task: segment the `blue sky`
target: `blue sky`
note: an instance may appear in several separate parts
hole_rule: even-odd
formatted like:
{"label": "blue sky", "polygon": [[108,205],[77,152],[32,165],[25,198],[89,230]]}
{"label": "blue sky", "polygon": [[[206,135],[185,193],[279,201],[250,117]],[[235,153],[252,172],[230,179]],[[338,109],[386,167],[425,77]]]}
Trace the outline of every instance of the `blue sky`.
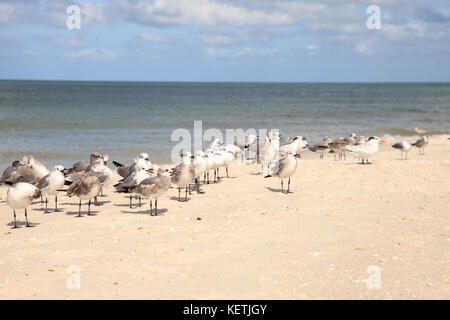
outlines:
{"label": "blue sky", "polygon": [[[298,1],[278,0],[108,0],[100,1],[56,0],[0,0],[0,79],[103,80],[162,81],[319,81],[331,82],[412,81],[450,81],[450,0],[416,1],[397,0],[361,1],[330,0],[320,1],[310,0]],[[366,25],[367,17],[366,8],[373,3],[381,8],[381,30],[369,30]],[[66,26],[67,8],[71,3],[81,7],[81,29],[68,30]]]}

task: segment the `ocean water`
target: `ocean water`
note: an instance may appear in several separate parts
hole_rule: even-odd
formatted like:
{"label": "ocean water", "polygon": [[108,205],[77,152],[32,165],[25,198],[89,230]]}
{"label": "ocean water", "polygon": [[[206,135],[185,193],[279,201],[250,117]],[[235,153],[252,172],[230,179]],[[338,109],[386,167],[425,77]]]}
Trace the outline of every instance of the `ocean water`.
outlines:
{"label": "ocean water", "polygon": [[210,128],[226,129],[239,128],[246,130],[250,128],[261,129],[270,128],[279,129],[283,136],[304,135],[310,143],[318,142],[326,135],[336,138],[346,136],[354,131],[358,135],[415,135],[413,130],[416,126],[428,128],[430,134],[450,133],[450,83],[205,83],[110,82],[21,81],[0,81],[0,169],[4,169],[11,162],[29,152],[51,167],[56,164],[67,166],[78,160],[88,159],[90,153],[96,151],[109,154],[111,159],[128,162],[140,152],[147,152],[153,162],[160,163],[169,161],[172,147],[178,143],[170,140],[172,131],[178,128],[193,129],[194,120],[203,120],[203,130]]}

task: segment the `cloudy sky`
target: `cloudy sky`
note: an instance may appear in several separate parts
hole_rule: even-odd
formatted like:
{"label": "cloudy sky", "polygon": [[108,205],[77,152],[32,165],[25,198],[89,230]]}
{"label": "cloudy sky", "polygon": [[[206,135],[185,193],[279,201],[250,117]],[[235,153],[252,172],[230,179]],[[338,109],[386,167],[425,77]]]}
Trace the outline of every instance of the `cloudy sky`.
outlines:
{"label": "cloudy sky", "polygon": [[[111,0],[96,1],[61,0],[0,0],[0,79],[130,80],[169,81],[425,81],[450,81],[450,0],[370,0],[366,1],[324,0]],[[70,30],[66,27],[67,7],[76,3],[81,9],[81,29]],[[365,11],[369,5],[378,5],[381,10],[381,30],[368,30],[366,23],[369,14]]]}

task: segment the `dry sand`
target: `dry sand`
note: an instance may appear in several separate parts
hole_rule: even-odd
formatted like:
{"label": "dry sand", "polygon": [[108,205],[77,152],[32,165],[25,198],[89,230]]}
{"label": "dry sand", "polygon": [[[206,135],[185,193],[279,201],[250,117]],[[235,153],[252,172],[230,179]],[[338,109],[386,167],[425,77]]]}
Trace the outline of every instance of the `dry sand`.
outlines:
{"label": "dry sand", "polygon": [[[65,210],[59,213],[43,214],[39,203],[33,204],[29,211],[30,221],[38,225],[33,228],[11,229],[12,212],[4,202],[6,187],[0,190],[0,299],[83,299],[130,298],[145,299],[414,299],[450,299],[450,142],[446,136],[433,136],[423,157],[414,147],[406,161],[399,160],[401,154],[387,145],[383,146],[371,165],[360,165],[349,155],[346,161],[333,161],[333,155],[326,155],[322,161],[315,153],[299,160],[297,172],[291,183],[293,194],[280,195],[278,178],[264,179],[258,174],[259,166],[234,165],[230,171],[232,177],[217,184],[204,186],[205,194],[192,194],[187,203],[176,202],[177,189],[171,189],[159,202],[160,216],[152,217],[147,213],[148,202],[141,208],[129,210],[127,197],[107,191],[103,206],[94,208],[96,216],[77,218],[77,199],[60,197],[60,207]],[[80,290],[67,288],[68,266],[78,266],[81,272],[81,286]],[[24,217],[21,209],[17,217],[23,222]],[[377,269],[380,281],[377,289]]]}

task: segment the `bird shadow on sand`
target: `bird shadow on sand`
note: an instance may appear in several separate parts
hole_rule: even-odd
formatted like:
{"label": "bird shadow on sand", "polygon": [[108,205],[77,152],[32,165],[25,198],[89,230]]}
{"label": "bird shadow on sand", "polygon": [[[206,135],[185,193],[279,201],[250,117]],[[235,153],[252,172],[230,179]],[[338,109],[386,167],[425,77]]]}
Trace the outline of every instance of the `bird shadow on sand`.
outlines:
{"label": "bird shadow on sand", "polygon": [[[150,212],[148,207],[147,209],[143,210],[138,210],[134,211],[128,210],[121,210],[121,213],[128,214],[142,214],[149,215],[150,217]],[[163,212],[164,213],[168,211],[168,209],[164,208],[162,209],[158,209],[157,211],[157,215],[155,216],[164,216]]]}
{"label": "bird shadow on sand", "polygon": [[[17,221],[17,226],[18,228],[22,228],[22,227],[26,228],[26,221]],[[30,227],[35,227],[39,225],[41,223],[35,223],[30,221],[29,223]],[[15,229],[14,226],[14,221],[11,222],[6,224],[6,225],[11,227],[11,229]]]}
{"label": "bird shadow on sand", "polygon": [[186,201],[184,196],[181,197],[181,202],[177,196],[173,196],[169,198],[171,199],[169,200],[174,200],[179,202],[181,203],[190,201],[191,199],[189,196],[187,199]]}
{"label": "bird shadow on sand", "polygon": [[[82,217],[88,216],[87,217],[91,216],[95,216],[100,212],[98,211],[91,211],[89,216],[88,214],[87,216],[87,211],[83,211],[82,209],[81,214]],[[77,217],[79,213],[78,211],[69,211],[64,214],[68,215],[71,215]]]}
{"label": "bird shadow on sand", "polygon": [[[266,187],[266,189],[267,189],[272,192],[277,193],[281,193],[281,189],[277,188]],[[286,193],[286,189],[285,191],[284,189],[283,194],[292,194],[293,192],[294,191],[289,191],[289,193]]]}

